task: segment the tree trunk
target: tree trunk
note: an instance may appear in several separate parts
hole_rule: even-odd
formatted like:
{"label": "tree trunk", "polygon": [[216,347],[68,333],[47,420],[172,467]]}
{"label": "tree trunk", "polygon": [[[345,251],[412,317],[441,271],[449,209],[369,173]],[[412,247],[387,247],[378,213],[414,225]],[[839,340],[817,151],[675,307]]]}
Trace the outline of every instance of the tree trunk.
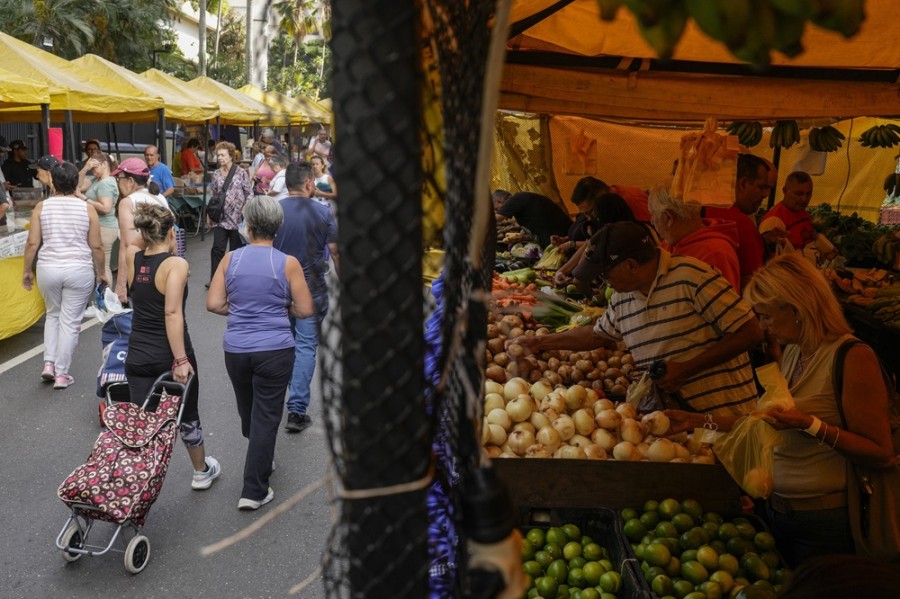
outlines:
{"label": "tree trunk", "polygon": [[217,61],[218,57],[220,34],[221,29],[222,9],[222,0],[219,0],[217,10],[217,21],[215,33],[213,65],[214,69],[217,65]]}

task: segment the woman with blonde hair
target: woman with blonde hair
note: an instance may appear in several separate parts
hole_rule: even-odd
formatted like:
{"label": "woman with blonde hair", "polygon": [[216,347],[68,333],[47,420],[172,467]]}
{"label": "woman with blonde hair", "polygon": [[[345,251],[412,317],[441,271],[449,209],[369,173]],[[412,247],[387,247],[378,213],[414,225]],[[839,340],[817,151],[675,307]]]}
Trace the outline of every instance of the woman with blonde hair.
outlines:
{"label": "woman with blonde hair", "polygon": [[[841,372],[834,373],[836,352],[846,343],[856,341],[830,286],[820,271],[798,254],[787,254],[773,259],[756,273],[744,291],[744,298],[753,306],[762,327],[777,342],[785,346],[780,368],[795,402],[795,408],[774,410],[768,413],[773,427],[782,431],[782,443],[775,449],[774,490],[766,504],[766,515],[787,562],[793,567],[817,555],[851,553],[855,551],[848,508],[848,465],[886,469],[895,462],[888,418],[888,394],[878,359],[872,349],[858,342],[847,349]],[[677,429],[687,429],[692,422],[676,413]],[[835,380],[842,380],[841,388],[835,388]]]}
{"label": "woman with blonde hair", "polygon": [[187,302],[189,266],[186,260],[176,256],[175,217],[167,208],[151,203],[141,203],[134,208],[133,225],[143,238],[144,249],[131,245],[127,255],[127,272],[129,296],[134,313],[125,366],[132,402],[142,404],[151,390],[154,382],[161,374],[171,371],[176,382],[185,383],[192,373],[195,379],[184,400],[180,432],[194,469],[191,487],[195,490],[208,489],[222,471],[217,459],[206,455],[198,409],[199,385],[196,359],[185,318],[184,306]]}

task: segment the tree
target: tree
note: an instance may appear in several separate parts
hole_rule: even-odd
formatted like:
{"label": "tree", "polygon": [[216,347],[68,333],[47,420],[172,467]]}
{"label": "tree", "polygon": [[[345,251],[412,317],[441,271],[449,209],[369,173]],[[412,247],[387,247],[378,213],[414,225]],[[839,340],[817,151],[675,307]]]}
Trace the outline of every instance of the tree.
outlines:
{"label": "tree", "polygon": [[290,96],[302,95],[315,99],[331,96],[331,52],[325,45],[326,51],[323,56],[321,42],[311,42],[298,45],[291,37],[279,36],[272,41],[269,48],[270,61],[267,81],[269,89],[275,90]]}
{"label": "tree", "polygon": [[159,0],[155,2],[148,2],[144,0],[106,0],[92,3],[91,20],[96,32],[96,38],[91,48],[92,52],[134,71],[144,71],[152,65],[152,51],[174,41],[170,27],[159,26],[172,23],[172,15],[169,9],[177,8],[178,0]]}
{"label": "tree", "polygon": [[96,40],[88,5],[82,0],[35,0],[31,2],[19,0],[0,0],[0,29],[17,38],[39,47],[43,47],[64,58],[71,59],[83,55]]}
{"label": "tree", "polygon": [[212,61],[208,74],[212,78],[220,82],[235,88],[243,86],[246,81],[245,62],[246,35],[243,20],[234,11],[229,9],[223,17],[220,27],[219,53],[229,59],[220,61]]}

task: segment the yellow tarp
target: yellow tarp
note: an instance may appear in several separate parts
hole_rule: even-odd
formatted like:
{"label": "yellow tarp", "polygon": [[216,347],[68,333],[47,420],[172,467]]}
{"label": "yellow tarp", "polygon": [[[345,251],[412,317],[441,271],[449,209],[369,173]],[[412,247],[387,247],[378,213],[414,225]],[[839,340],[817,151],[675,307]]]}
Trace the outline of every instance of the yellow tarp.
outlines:
{"label": "yellow tarp", "polygon": [[[204,111],[214,110],[216,113],[209,117],[211,120],[221,115],[219,105],[214,99],[210,99],[207,93],[189,85],[184,81],[166,73],[155,69],[150,69],[138,75],[160,89],[161,94],[171,93],[180,95],[193,101],[197,107]],[[227,119],[222,120],[228,123]]]}
{"label": "yellow tarp", "polygon": [[[71,111],[73,119],[80,122],[135,121],[151,121],[157,119],[157,109],[164,107],[162,98],[146,96],[140,89],[107,79],[99,73],[83,69],[49,53],[5,34],[0,32],[0,64],[18,75],[44,83],[49,88],[51,120],[60,121],[65,119],[64,111]],[[41,117],[40,108],[8,109],[0,111],[0,120],[11,121],[39,121]]]}
{"label": "yellow tarp", "polygon": [[0,339],[5,339],[26,330],[38,321],[45,314],[45,306],[41,295],[36,285],[31,291],[26,291],[22,286],[22,275],[24,267],[24,256],[20,256],[0,259],[0,304],[4,307],[0,318]]}
{"label": "yellow tarp", "polygon": [[308,124],[314,122],[330,122],[330,114],[310,100],[303,97],[292,98],[273,90],[267,91],[248,83],[237,91],[258,101],[275,110],[289,115],[291,124],[296,125]]}
{"label": "yellow tarp", "polygon": [[93,54],[88,54],[70,62],[80,67],[102,75],[121,84],[139,88],[145,95],[161,97],[164,101],[165,115],[168,120],[185,123],[201,123],[207,120],[215,118],[218,113],[218,107],[213,101],[198,105],[197,98],[190,96],[181,89],[158,84],[131,71]]}
{"label": "yellow tarp", "polygon": [[219,106],[221,120],[225,123],[239,125],[252,125],[255,121],[259,121],[263,124],[276,125],[289,125],[289,116],[281,112],[277,111],[254,99],[210,78],[201,76],[186,83],[209,99],[215,99]]}
{"label": "yellow tarp", "polygon": [[50,95],[47,85],[39,81],[23,77],[5,69],[0,68],[0,107],[6,108],[37,105],[50,103]]}

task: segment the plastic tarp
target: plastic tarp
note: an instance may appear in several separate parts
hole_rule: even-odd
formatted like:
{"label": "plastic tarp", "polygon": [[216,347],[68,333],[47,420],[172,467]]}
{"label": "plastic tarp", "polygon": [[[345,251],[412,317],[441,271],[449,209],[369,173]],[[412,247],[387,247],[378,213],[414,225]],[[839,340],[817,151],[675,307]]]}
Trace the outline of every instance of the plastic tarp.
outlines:
{"label": "plastic tarp", "polygon": [[26,291],[21,284],[24,265],[24,256],[16,256],[0,259],[0,301],[4,307],[4,313],[0,321],[0,340],[13,336],[29,328],[44,316],[45,310],[43,299],[36,285],[31,291]]}
{"label": "plastic tarp", "polygon": [[273,90],[264,90],[250,83],[236,90],[239,92],[261,102],[275,110],[288,114],[292,125],[300,125],[315,122],[330,122],[331,115],[311,100],[301,96],[294,98],[285,95]]}
{"label": "plastic tarp", "polygon": [[[140,78],[145,79],[158,88],[163,95],[167,93],[179,94],[185,98],[193,101],[195,105],[211,116],[207,117],[211,120],[221,116],[219,104],[214,100],[209,99],[208,94],[194,87],[190,86],[184,81],[159,70],[151,68],[144,72],[139,74]],[[214,111],[214,114],[209,111]]]}
{"label": "plastic tarp", "polygon": [[[773,77],[714,75],[687,72],[655,71],[650,61],[657,56],[639,33],[633,13],[621,7],[612,23],[600,20],[597,0],[574,0],[512,38],[507,44],[508,54],[501,87],[500,108],[554,114],[567,114],[664,121],[702,121],[710,115],[723,119],[882,116],[900,115],[896,81],[853,81],[852,70],[892,70],[900,67],[900,44],[896,44],[896,28],[889,26],[900,18],[900,4],[894,0],[867,0],[867,17],[858,34],[848,40],[837,33],[808,24],[803,38],[804,52],[792,59],[772,51],[772,65],[778,67],[805,67],[851,70],[851,76],[795,79]],[[673,60],[730,65],[741,64],[722,44],[706,36],[691,20],[674,52]],[[565,57],[622,57],[617,69],[567,65],[555,58],[556,64],[541,66],[534,58],[545,53]],[[516,24],[558,7],[558,0],[513,0],[510,22]]]}
{"label": "plastic tarp", "polygon": [[289,125],[290,117],[286,114],[271,108],[263,103],[208,77],[201,76],[189,81],[187,85],[209,98],[214,98],[219,105],[220,111],[220,117],[223,123],[238,125],[251,125],[258,121],[262,124],[275,125]]}
{"label": "plastic tarp", "polygon": [[185,123],[200,123],[210,119],[214,119],[218,113],[218,106],[213,102],[199,104],[196,97],[190,96],[181,89],[158,84],[135,73],[121,66],[93,54],[88,54],[70,62],[76,65],[96,73],[100,73],[111,80],[138,88],[148,95],[161,97],[164,101],[165,115],[168,120]]}
{"label": "plastic tarp", "polygon": [[[50,105],[51,121],[61,121],[65,119],[64,111],[71,111],[73,120],[84,122],[133,121],[154,121],[164,104],[162,98],[149,96],[136,87],[108,79],[101,74],[78,66],[3,33],[0,33],[0,64],[22,77],[38,81],[46,85],[50,93]],[[11,121],[41,121],[40,107],[33,108],[0,110],[0,120]]]}
{"label": "plastic tarp", "polygon": [[50,104],[50,94],[47,85],[39,81],[23,77],[5,69],[0,68],[0,107],[5,108]]}

